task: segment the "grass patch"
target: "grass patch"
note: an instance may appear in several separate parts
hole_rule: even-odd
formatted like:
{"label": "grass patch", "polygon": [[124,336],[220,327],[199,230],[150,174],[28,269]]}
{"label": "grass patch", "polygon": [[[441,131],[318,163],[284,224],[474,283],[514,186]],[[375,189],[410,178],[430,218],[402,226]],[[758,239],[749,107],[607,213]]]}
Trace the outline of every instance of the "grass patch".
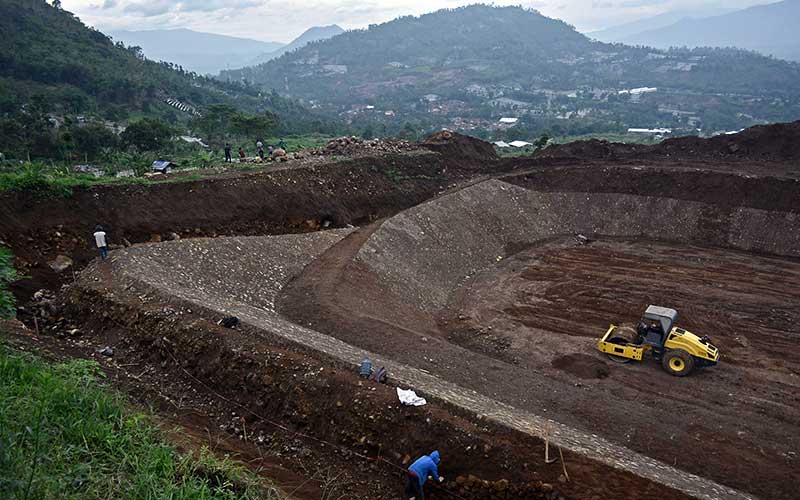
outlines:
{"label": "grass patch", "polygon": [[164,441],[159,431],[146,415],[128,411],[121,397],[99,383],[102,373],[95,361],[79,360],[63,364],[48,364],[37,358],[11,349],[0,341],[0,499],[36,499],[53,498],[78,499],[279,499],[277,493],[252,473],[229,461],[216,459],[206,450],[193,454],[181,454]]}
{"label": "grass patch", "polygon": [[27,165],[17,172],[5,173],[0,173],[0,191],[26,191],[42,197],[66,197],[71,196],[75,188],[87,188],[91,186],[93,177],[88,175],[64,175],[60,176],[45,173],[42,167],[35,165]]}
{"label": "grass patch", "polygon": [[[291,135],[282,137],[286,145],[288,151],[292,152],[304,149],[321,147],[327,144],[330,140],[334,138],[333,136],[318,134],[310,134],[308,135]],[[272,137],[264,139],[265,149],[267,145],[277,146],[281,138],[277,137]],[[255,147],[251,145],[248,145],[251,150]]]}
{"label": "grass patch", "polygon": [[642,135],[621,133],[594,133],[590,134],[554,137],[552,140],[554,144],[563,144],[578,141],[589,140],[593,139],[604,140],[609,142],[633,144],[641,144],[650,145],[659,143],[663,139],[656,139],[655,137]]}
{"label": "grass patch", "polygon": [[[433,178],[426,175],[421,174],[413,175],[408,175],[399,170],[396,166],[392,166],[385,170],[386,176],[393,182],[397,183],[409,180],[429,180]],[[375,168],[373,165],[373,169]]]}
{"label": "grass patch", "polygon": [[20,278],[13,266],[13,254],[6,248],[0,247],[0,319],[6,319],[14,317],[15,313],[15,298],[8,288],[9,284]]}

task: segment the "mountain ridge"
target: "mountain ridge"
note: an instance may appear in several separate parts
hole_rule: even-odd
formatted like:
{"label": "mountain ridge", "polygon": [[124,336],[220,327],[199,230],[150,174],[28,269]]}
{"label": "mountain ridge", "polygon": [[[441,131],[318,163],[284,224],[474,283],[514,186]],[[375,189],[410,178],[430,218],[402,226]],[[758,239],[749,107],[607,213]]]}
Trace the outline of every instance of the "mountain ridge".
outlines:
{"label": "mountain ridge", "polygon": [[732,8],[721,8],[717,6],[710,6],[706,7],[696,7],[671,10],[661,14],[636,20],[604,29],[584,33],[591,38],[608,43],[620,42],[624,43],[627,38],[648,31],[663,28],[685,19],[695,19],[716,16],[733,12],[737,10]]}
{"label": "mountain ridge", "polygon": [[349,31],[328,40],[314,42],[261,65],[222,73],[222,79],[247,82],[304,100],[362,127],[396,127],[407,121],[417,128],[432,129],[446,127],[467,131],[494,128],[500,116],[519,117],[520,128],[531,127],[537,130],[568,127],[570,132],[603,129],[623,131],[627,128],[675,128],[695,133],[698,125],[709,132],[734,129],[765,122],[800,118],[800,65],[777,61],[745,51],[718,49],[675,50],[667,51],[591,41],[568,24],[519,7],[474,5],[417,16],[406,16],[362,30]]}
{"label": "mountain ridge", "polygon": [[733,47],[755,51],[781,59],[800,61],[800,39],[796,35],[797,26],[800,21],[800,0],[785,0],[778,2],[759,5],[717,16],[695,19],[682,19],[668,26],[646,31],[620,39],[623,43],[648,45],[660,48],[667,48],[671,46],[704,47]]}
{"label": "mountain ridge", "polygon": [[267,42],[246,38],[196,31],[184,28],[163,30],[119,30],[107,32],[113,39],[121,41],[127,45],[132,45],[141,47],[146,57],[155,61],[161,60],[177,64],[188,70],[203,74],[215,74],[224,69],[240,67],[250,61],[255,55],[280,49],[285,44],[274,42]]}
{"label": "mountain ridge", "polygon": [[167,62],[157,62],[147,59],[139,47],[127,47],[95,29],[85,25],[71,13],[39,0],[3,0],[0,7],[0,78],[0,153],[24,152],[32,157],[61,157],[58,129],[79,124],[98,124],[116,132],[138,119],[155,118],[179,127],[186,127],[213,106],[244,112],[250,116],[268,113],[279,117],[275,132],[317,131],[334,128],[328,119],[310,111],[293,100],[236,83],[224,82],[200,75]]}
{"label": "mountain ridge", "polygon": [[327,39],[345,32],[346,31],[334,23],[333,25],[316,26],[309,28],[296,38],[289,43],[272,51],[266,52],[251,60],[248,66],[253,66],[258,65],[279,57],[286,53],[297,49],[303,47],[309,43]]}

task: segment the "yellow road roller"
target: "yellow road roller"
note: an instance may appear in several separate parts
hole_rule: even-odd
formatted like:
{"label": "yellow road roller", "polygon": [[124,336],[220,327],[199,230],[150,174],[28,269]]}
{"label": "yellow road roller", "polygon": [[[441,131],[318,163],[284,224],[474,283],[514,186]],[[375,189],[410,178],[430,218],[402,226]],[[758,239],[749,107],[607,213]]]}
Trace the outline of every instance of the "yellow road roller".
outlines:
{"label": "yellow road roller", "polygon": [[696,368],[716,365],[720,355],[718,349],[712,345],[707,337],[701,337],[676,326],[678,312],[673,309],[659,306],[649,305],[646,310],[633,335],[626,336],[622,329],[612,324],[598,343],[598,349],[609,357],[613,362],[626,363],[632,360],[642,361],[647,352],[651,352],[654,359],[660,361],[664,370],[673,376],[686,376]]}

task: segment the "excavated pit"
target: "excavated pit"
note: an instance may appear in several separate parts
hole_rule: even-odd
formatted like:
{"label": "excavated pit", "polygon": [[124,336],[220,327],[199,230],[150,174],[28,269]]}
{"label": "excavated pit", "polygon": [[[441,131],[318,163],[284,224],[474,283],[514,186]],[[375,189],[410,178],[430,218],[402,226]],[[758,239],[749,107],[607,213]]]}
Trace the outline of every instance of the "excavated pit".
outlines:
{"label": "excavated pit", "polygon": [[[534,437],[549,432],[553,441],[594,461],[598,469],[609,466],[644,477],[635,496],[642,499],[656,482],[700,498],[731,498],[747,496],[739,491],[790,499],[800,415],[798,364],[788,348],[797,343],[800,296],[800,220],[790,204],[770,207],[764,201],[717,203],[698,192],[683,199],[645,195],[634,188],[625,192],[537,191],[529,178],[490,179],[445,195],[365,227],[290,236],[202,239],[138,246],[114,252],[111,268],[94,270],[194,305],[212,316],[237,315],[247,326],[347,365],[356,364],[365,351],[390,368],[393,382],[414,387],[433,399]],[[685,379],[671,378],[652,363],[612,367],[592,346],[610,322],[633,322],[649,302],[679,307],[685,327],[711,336],[723,349],[723,363]],[[577,484],[570,494],[590,499],[592,486]],[[275,343],[257,336],[251,342]]]}
{"label": "excavated pit", "polygon": [[[646,148],[587,142],[551,148],[530,158],[498,159],[489,144],[445,131],[402,154],[358,154],[344,161],[301,161],[255,173],[225,172],[196,181],[98,187],[53,200],[22,192],[0,194],[0,240],[13,250],[25,279],[15,285],[21,315],[38,339],[97,356],[95,348],[113,344],[115,357],[102,362],[129,374],[134,400],[173,415],[178,404],[181,425],[203,437],[213,428],[241,444],[245,459],[265,457],[306,477],[301,500],[331,497],[319,472],[335,470],[350,498],[392,498],[400,493],[396,467],[435,447],[444,450],[448,490],[468,499],[523,498],[794,498],[798,474],[798,364],[792,354],[797,343],[800,171],[797,160],[798,123],[757,128],[712,140],[681,139]],[[594,350],[594,341],[611,322],[633,323],[648,302],[678,307],[682,325],[713,338],[723,351],[723,363],[685,379],[670,378],[654,363],[614,365]],[[390,371],[390,386],[363,383],[353,369],[365,352]],[[93,263],[92,227],[103,222],[114,244],[111,262]],[[392,385],[414,388],[430,401],[425,408],[400,407]],[[28,299],[39,288],[60,289],[64,312]],[[560,464],[545,464],[543,436],[548,436],[551,453],[563,447],[570,479],[565,482]],[[73,258],[75,272],[56,273],[47,264],[61,254]],[[235,331],[216,324],[223,315],[237,315],[243,322]],[[452,494],[433,489],[430,498],[450,498]]]}
{"label": "excavated pit", "polygon": [[[386,354],[502,402],[602,436],[683,469],[756,494],[767,490],[775,498],[792,498],[786,477],[798,477],[793,463],[800,417],[798,365],[790,350],[799,337],[797,306],[800,302],[800,233],[796,211],[781,210],[779,198],[737,204],[735,198],[719,204],[703,202],[700,193],[680,199],[604,192],[539,192],[493,179],[420,205],[351,236],[313,263],[284,292],[280,306],[285,315],[355,345]],[[559,367],[559,357],[572,354],[603,359],[593,348],[610,322],[634,322],[649,302],[679,307],[684,326],[711,337],[724,351],[721,365],[684,380],[668,376],[653,363],[609,367],[610,376],[586,379]],[[708,454],[695,453],[701,441]],[[764,210],[771,201],[780,209]]]}

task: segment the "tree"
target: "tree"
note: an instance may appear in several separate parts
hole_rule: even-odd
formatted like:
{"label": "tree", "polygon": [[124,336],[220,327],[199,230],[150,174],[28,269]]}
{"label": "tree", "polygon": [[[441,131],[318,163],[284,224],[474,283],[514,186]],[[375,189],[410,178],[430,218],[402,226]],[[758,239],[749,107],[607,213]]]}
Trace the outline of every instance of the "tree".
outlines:
{"label": "tree", "polygon": [[194,124],[199,131],[204,135],[209,142],[215,142],[220,143],[224,141],[230,127],[233,116],[236,114],[236,110],[232,106],[221,104],[215,104],[207,107],[203,112],[203,116],[195,121]]}
{"label": "tree", "polygon": [[95,159],[100,152],[106,148],[113,148],[119,145],[119,137],[112,131],[100,124],[91,124],[81,127],[72,127],[69,131],[69,135],[75,152],[89,160]]}
{"label": "tree", "polygon": [[278,122],[277,116],[268,111],[258,115],[252,115],[236,111],[233,107],[226,105],[211,105],[204,112],[202,117],[195,121],[195,125],[205,136],[209,141],[220,143],[231,136],[250,139],[267,137],[274,130]]}
{"label": "tree", "polygon": [[368,124],[365,128],[361,135],[362,139],[372,139],[374,136],[374,131],[372,125],[373,124]]}
{"label": "tree", "polygon": [[538,149],[544,148],[549,143],[550,139],[547,134],[544,134],[539,137],[539,139],[534,142],[535,147]]}
{"label": "tree", "polygon": [[399,134],[400,138],[408,140],[414,140],[417,136],[417,132],[413,125],[409,122],[406,122]]}
{"label": "tree", "polygon": [[261,115],[250,115],[243,113],[237,113],[232,116],[228,131],[235,136],[250,138],[259,138],[266,137],[274,128],[277,122],[276,116],[268,111]]}
{"label": "tree", "polygon": [[132,122],[120,136],[126,145],[135,147],[141,151],[157,151],[165,148],[176,133],[174,129],[167,124],[157,119],[145,118],[135,122]]}

